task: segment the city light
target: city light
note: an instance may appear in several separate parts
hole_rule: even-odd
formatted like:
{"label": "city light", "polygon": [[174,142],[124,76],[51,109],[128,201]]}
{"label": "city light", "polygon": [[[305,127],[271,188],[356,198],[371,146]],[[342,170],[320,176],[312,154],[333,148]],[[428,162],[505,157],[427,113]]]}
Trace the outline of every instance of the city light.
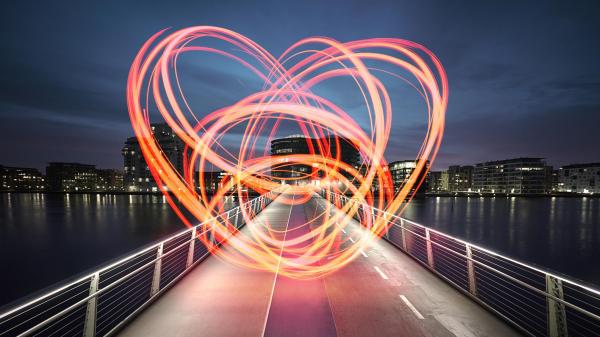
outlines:
{"label": "city light", "polygon": [[[252,221],[252,210],[243,209],[243,215],[250,233],[238,232],[234,225],[223,219],[209,221],[217,214],[223,211],[223,201],[233,183],[240,201],[247,200],[249,189],[261,194],[274,190],[279,201],[290,204],[306,202],[321,188],[327,188],[324,192],[343,192],[361,202],[380,207],[387,203],[388,212],[400,214],[413,193],[423,182],[430,164],[435,158],[442,139],[448,95],[448,84],[444,69],[433,53],[419,44],[406,40],[390,38],[375,38],[342,43],[325,37],[306,38],[295,43],[277,59],[257,43],[238,33],[219,27],[199,26],[179,30],[167,35],[162,31],[154,35],[142,46],[131,67],[127,84],[127,97],[130,119],[144,157],[155,180],[173,209],[187,225],[208,221],[206,234],[199,238],[217,256],[237,265],[255,269],[271,271],[294,278],[314,278],[326,275],[351,262],[370,241],[385,234],[389,225],[384,217],[374,222],[371,217],[364,217],[363,225],[372,233],[351,244],[343,240],[339,231],[348,225],[358,208],[350,204],[342,207],[342,212],[323,211],[314,221],[303,225],[311,230],[285,243],[286,231],[274,230],[270,225]],[[384,154],[390,136],[391,122],[394,115],[386,86],[376,75],[378,70],[367,64],[375,61],[397,70],[395,78],[414,82],[413,88],[423,97],[428,126],[410,177],[398,193],[383,189],[374,196],[370,189],[375,181],[385,187],[391,180]],[[211,53],[235,61],[247,68],[264,82],[264,89],[205,116],[197,116],[186,98],[178,75],[177,60],[183,53]],[[283,170],[291,170],[291,165],[305,165],[313,171],[297,175],[296,181],[276,181],[271,175],[273,157],[257,144],[259,138],[275,139],[281,121],[294,121],[304,137],[317,139],[311,154],[283,154]],[[364,98],[365,112],[372,125],[360,125],[349,114],[326,98],[317,95],[310,90],[316,85],[338,77],[347,77],[355,81]],[[151,111],[153,116],[157,111],[185,146],[185,166],[181,175],[161,150],[150,126]],[[357,169],[332,156],[322,154],[329,145],[322,140],[328,136],[338,145],[341,138],[351,140],[366,164]],[[228,173],[225,183],[210,197],[206,192],[201,173],[208,164]],[[246,128],[240,139],[240,151],[234,155],[220,142],[229,131],[239,126]],[[213,239],[228,240],[227,249],[219,249]],[[304,178],[319,175],[321,182],[307,183]],[[210,43],[216,41],[229,47],[217,48]],[[410,73],[413,78],[404,79],[401,74]],[[287,61],[292,58],[300,60],[292,64]],[[243,51],[237,54],[231,50]]]}

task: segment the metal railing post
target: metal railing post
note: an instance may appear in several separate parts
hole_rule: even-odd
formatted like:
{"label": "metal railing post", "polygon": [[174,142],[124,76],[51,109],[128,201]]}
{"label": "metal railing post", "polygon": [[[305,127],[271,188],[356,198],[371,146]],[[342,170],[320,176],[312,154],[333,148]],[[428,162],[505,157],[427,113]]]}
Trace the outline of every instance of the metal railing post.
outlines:
{"label": "metal railing post", "polygon": [[194,251],[195,247],[196,235],[196,227],[194,227],[191,232],[191,239],[188,250],[188,254],[186,264],[186,268],[190,268],[193,263]]}
{"label": "metal railing post", "polygon": [[404,223],[404,219],[401,218],[400,220],[401,224],[401,228],[402,244],[402,249],[406,252],[408,253],[407,246],[406,235]]}
{"label": "metal railing post", "polygon": [[469,291],[473,296],[477,296],[477,290],[476,283],[475,270],[474,263],[472,259],[473,257],[472,252],[472,248],[470,244],[465,244],[466,253],[467,259],[467,267],[468,281]]}
{"label": "metal railing post", "polygon": [[[25,336],[34,335],[67,334],[63,330],[68,327],[79,328],[77,334],[84,337],[91,337],[101,333],[101,329],[103,335],[113,335],[133,318],[151,302],[146,299],[142,302],[139,295],[131,291],[125,291],[135,286],[146,287],[141,290],[154,299],[165,289],[179,281],[195,262],[195,249],[197,236],[203,228],[208,227],[212,221],[223,221],[224,218],[231,219],[235,216],[236,222],[242,222],[240,214],[243,207],[249,208],[253,206],[259,211],[266,207],[273,200],[263,195],[250,204],[246,202],[228,211],[215,216],[203,222],[197,227],[179,232],[160,242],[136,251],[121,259],[69,282],[0,314],[0,335],[20,335]],[[181,258],[186,258],[184,270],[178,268],[167,276],[173,276],[162,282],[162,258],[177,262]],[[104,319],[103,313],[107,306],[124,309],[116,317]],[[110,295],[110,303],[103,303],[107,294],[113,294],[116,290],[121,296]],[[115,279],[109,278],[105,278],[108,274],[113,275]],[[185,235],[191,240],[185,243]],[[187,244],[187,256],[184,249]],[[102,288],[99,284],[102,276]],[[145,282],[142,286],[137,282]]]}
{"label": "metal railing post", "polygon": [[240,211],[238,208],[236,211],[234,223],[236,228],[240,228],[239,222],[238,224]]}
{"label": "metal railing post", "polygon": [[[563,303],[556,300],[551,297],[547,297],[548,330],[548,336],[553,337],[559,337],[568,336],[567,324],[565,307]],[[562,281],[559,279],[550,275],[546,274],[546,290],[548,294],[557,298],[562,299],[564,298],[564,294],[563,290]]]}
{"label": "metal railing post", "polygon": [[163,247],[163,243],[160,243],[157,250],[157,258],[155,263],[153,276],[151,289],[150,296],[154,296],[160,289],[160,283],[161,271],[162,261]]}
{"label": "metal railing post", "polygon": [[[93,296],[88,300],[87,305],[83,337],[92,337],[96,335],[96,327],[97,305],[98,300],[97,296]],[[99,273],[97,272],[92,275],[90,280],[89,295],[94,295],[98,291],[99,281]]]}
{"label": "metal railing post", "polygon": [[374,207],[373,207],[371,207],[371,218],[372,222],[371,225],[373,228],[376,220],[375,209]]}
{"label": "metal railing post", "polygon": [[431,269],[435,269],[434,266],[434,262],[432,244],[430,236],[430,232],[428,228],[425,229],[426,239],[426,244],[427,256],[428,264]]}

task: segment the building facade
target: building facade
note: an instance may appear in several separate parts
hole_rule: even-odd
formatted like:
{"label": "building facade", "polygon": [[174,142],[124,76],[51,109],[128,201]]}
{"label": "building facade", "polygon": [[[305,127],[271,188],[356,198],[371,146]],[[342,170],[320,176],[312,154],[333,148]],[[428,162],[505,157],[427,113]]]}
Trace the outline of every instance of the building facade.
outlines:
{"label": "building facade", "polygon": [[[389,163],[388,167],[393,185],[394,194],[398,193],[401,189],[409,180],[410,176],[416,168],[417,164],[417,160],[405,160],[403,161],[397,161]],[[428,190],[427,183],[427,178],[423,183],[417,191],[418,183],[424,176],[418,176],[410,192],[412,194],[419,193],[423,193]],[[426,164],[426,168],[429,168],[430,163],[427,160]]]}
{"label": "building facade", "polygon": [[560,185],[559,176],[559,170],[557,170],[553,169],[551,175],[551,191],[554,192],[559,192]]}
{"label": "building facade", "polygon": [[476,192],[485,193],[516,194],[545,194],[551,192],[551,177],[548,177],[548,168],[543,158],[516,158],[512,159],[486,162],[476,164],[473,171],[473,183],[472,190]]}
{"label": "building facade", "polygon": [[41,172],[34,168],[11,167],[0,165],[0,191],[41,191],[45,190],[46,184],[45,179]]}
{"label": "building facade", "polygon": [[578,164],[568,165],[560,168],[557,173],[558,179],[558,192],[566,192],[588,194],[595,194],[600,193],[600,163],[589,163],[585,164]]}
{"label": "building facade", "polygon": [[97,182],[97,191],[104,191],[119,192],[124,190],[124,185],[123,183],[124,179],[123,174],[121,171],[113,169],[98,169],[97,172],[98,179]]}
{"label": "building facade", "polygon": [[448,178],[447,187],[447,191],[452,192],[470,192],[472,188],[472,183],[474,166],[464,166],[454,165],[449,167],[447,172]]}
{"label": "building facade", "polygon": [[95,165],[77,163],[51,162],[46,168],[46,172],[47,186],[49,191],[58,192],[89,192],[98,190],[98,174]]}
{"label": "building facade", "polygon": [[448,171],[443,171],[441,174],[441,190],[444,191],[448,191],[449,189],[449,176]]}
{"label": "building facade", "polygon": [[[357,167],[359,160],[359,152],[350,140],[338,137],[339,142],[336,142],[334,137],[330,137],[319,139],[307,138],[302,135],[293,135],[287,137],[271,140],[271,155],[273,158],[271,168],[271,175],[274,180],[284,184],[300,184],[307,183],[312,180],[320,179],[324,173],[318,171],[310,166],[302,164],[288,163],[285,155],[302,154],[310,154],[312,153],[330,158],[339,158],[339,160],[353,167]],[[341,171],[347,178],[351,179],[351,175]]]}
{"label": "building facade", "polygon": [[[232,178],[232,174],[224,171],[204,171],[202,173],[203,185],[204,189],[208,194],[212,194],[216,193],[219,189],[226,188],[229,193],[235,191],[235,182]],[[199,177],[200,176],[200,172],[196,172],[196,176]],[[197,187],[200,188],[200,186]]]}
{"label": "building facade", "polygon": [[[306,181],[311,179],[312,167],[306,165],[296,164],[288,164],[286,158],[275,158],[272,160],[271,171],[271,177],[276,181],[278,181],[283,184],[297,184],[301,181]],[[313,139],[304,137],[303,135],[292,135],[287,137],[271,140],[271,156],[276,157],[285,157],[286,155],[299,154],[308,154],[316,152]]]}
{"label": "building facade", "polygon": [[428,173],[427,182],[427,192],[432,193],[438,193],[448,191],[445,189],[443,189],[443,182],[442,177],[444,172],[440,171],[431,171]]}
{"label": "building facade", "polygon": [[[153,178],[149,168],[145,161],[137,137],[129,137],[126,141],[122,150],[122,154],[124,162],[123,173],[124,186],[125,190],[133,192],[158,192],[159,188]],[[152,132],[165,157],[169,160],[177,171],[183,173],[184,144],[166,123],[151,124]]]}

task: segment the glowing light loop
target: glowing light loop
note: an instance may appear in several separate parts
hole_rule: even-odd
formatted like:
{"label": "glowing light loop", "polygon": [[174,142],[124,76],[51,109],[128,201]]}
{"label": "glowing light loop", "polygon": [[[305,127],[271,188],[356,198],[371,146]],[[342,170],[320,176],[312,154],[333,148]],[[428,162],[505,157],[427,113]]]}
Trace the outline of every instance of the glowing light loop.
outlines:
{"label": "glowing light loop", "polygon": [[[447,77],[440,61],[426,48],[414,42],[391,38],[368,39],[342,43],[325,37],[313,37],[298,41],[277,58],[253,41],[238,33],[219,27],[197,26],[167,34],[163,30],[151,37],[141,48],[131,66],[127,84],[127,102],[132,125],[151,173],[173,209],[187,226],[208,221],[199,237],[214,255],[239,266],[274,272],[290,277],[305,279],[326,276],[352,261],[371,241],[385,234],[389,225],[385,218],[374,219],[366,214],[359,214],[367,234],[350,241],[342,232],[358,211],[354,204],[348,204],[338,213],[330,206],[313,214],[304,225],[293,228],[277,228],[266,221],[254,221],[250,210],[242,209],[248,230],[239,233],[232,222],[222,218],[209,221],[223,211],[225,197],[235,193],[241,203],[249,198],[249,189],[262,194],[273,190],[278,201],[289,204],[309,202],[314,193],[319,191],[345,193],[360,202],[400,214],[412,196],[411,191],[421,185],[428,169],[426,161],[434,161],[442,139],[448,95]],[[219,56],[243,66],[264,83],[262,90],[241,99],[236,103],[197,117],[184,93],[176,62],[184,53],[205,53]],[[390,136],[393,113],[389,93],[377,74],[385,74],[408,83],[421,95],[426,105],[427,128],[418,155],[416,168],[401,189],[395,194],[384,155]],[[315,94],[312,89],[336,78],[347,78],[353,81],[363,99],[368,125],[362,127],[348,113],[328,99]],[[295,123],[304,136],[315,139],[309,154],[270,155],[267,148],[258,146],[277,137],[281,123]],[[184,171],[179,173],[164,154],[150,127],[150,111],[159,115],[185,144]],[[352,142],[363,160],[361,167],[351,167],[328,149],[339,149],[343,140]],[[207,194],[203,173],[207,166],[216,167],[227,173],[212,196]],[[233,153],[221,143],[226,134],[243,127],[239,151]],[[300,177],[272,177],[272,171],[289,172],[297,165],[309,166],[313,170]],[[366,66],[372,63],[386,64],[385,68]],[[213,243],[226,239],[225,249]],[[382,187],[375,193],[370,190],[374,183]],[[295,184],[308,179],[314,182],[309,184]],[[213,47],[215,41],[227,47]],[[410,74],[410,79],[404,78],[401,74]],[[287,180],[284,186],[278,180]]]}

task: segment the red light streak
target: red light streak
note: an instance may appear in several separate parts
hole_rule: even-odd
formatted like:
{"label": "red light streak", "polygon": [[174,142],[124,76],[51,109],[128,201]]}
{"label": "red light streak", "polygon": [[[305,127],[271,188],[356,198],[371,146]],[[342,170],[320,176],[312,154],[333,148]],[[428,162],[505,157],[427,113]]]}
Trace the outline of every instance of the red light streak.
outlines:
{"label": "red light streak", "polygon": [[[248,200],[248,188],[260,193],[277,190],[278,199],[289,204],[307,202],[319,188],[313,184],[282,186],[270,176],[273,162],[283,163],[281,170],[289,170],[289,165],[306,165],[312,168],[311,175],[335,191],[339,191],[341,186],[356,199],[379,208],[387,207],[388,212],[401,213],[411,197],[410,190],[421,185],[427,171],[426,160],[434,161],[442,139],[448,95],[448,84],[444,69],[434,54],[424,47],[411,41],[389,38],[368,39],[343,43],[324,37],[305,38],[295,43],[277,59],[258,44],[238,33],[219,27],[199,26],[179,30],[167,35],[164,30],[151,37],[141,48],[131,66],[127,84],[127,100],[130,119],[145,159],[158,186],[167,186],[163,192],[171,206],[186,225],[207,221],[223,211],[223,199],[233,187],[240,201]],[[326,276],[353,260],[371,241],[384,235],[389,227],[385,218],[374,221],[365,216],[362,223],[370,233],[351,242],[341,233],[357,210],[350,204],[342,208],[344,213],[324,211],[299,228],[285,230],[252,220],[248,210],[242,210],[248,230],[239,233],[229,221],[212,221],[204,226],[208,234],[198,237],[215,255],[238,266],[280,273],[288,277],[305,279]],[[177,59],[184,53],[208,53],[221,56],[242,65],[264,82],[262,90],[246,97],[241,97],[239,101],[198,118],[186,98],[177,73]],[[370,188],[375,180],[382,186],[390,186],[391,180],[384,154],[389,139],[393,114],[389,95],[384,83],[377,78],[377,73],[385,73],[410,84],[422,97],[426,104],[428,127],[418,154],[417,167],[398,193],[394,194],[388,189],[382,189],[374,195]],[[361,127],[348,113],[327,99],[310,91],[317,85],[339,77],[350,77],[356,84],[364,100],[369,123],[368,128]],[[306,137],[318,139],[310,154],[293,154],[271,157],[266,148],[261,151],[258,145],[259,139],[273,140],[282,121],[293,121]],[[159,114],[186,146],[184,173],[179,173],[162,153],[152,134],[149,114],[150,110]],[[330,135],[339,147],[339,137],[351,140],[365,162],[361,169],[354,168],[327,153],[329,145],[321,139]],[[202,172],[207,164],[217,167],[229,174],[221,183],[221,188],[211,197],[206,194],[202,173],[196,177],[195,170]],[[236,128],[243,127],[239,152],[233,153],[220,143],[225,135]],[[218,248],[209,237],[228,240],[227,249]],[[368,67],[365,62],[386,63],[386,69]],[[209,47],[214,40],[229,46],[225,48]],[[411,74],[412,81],[401,76],[399,72]],[[241,51],[241,57],[231,50]],[[398,72],[390,71],[393,66]]]}

